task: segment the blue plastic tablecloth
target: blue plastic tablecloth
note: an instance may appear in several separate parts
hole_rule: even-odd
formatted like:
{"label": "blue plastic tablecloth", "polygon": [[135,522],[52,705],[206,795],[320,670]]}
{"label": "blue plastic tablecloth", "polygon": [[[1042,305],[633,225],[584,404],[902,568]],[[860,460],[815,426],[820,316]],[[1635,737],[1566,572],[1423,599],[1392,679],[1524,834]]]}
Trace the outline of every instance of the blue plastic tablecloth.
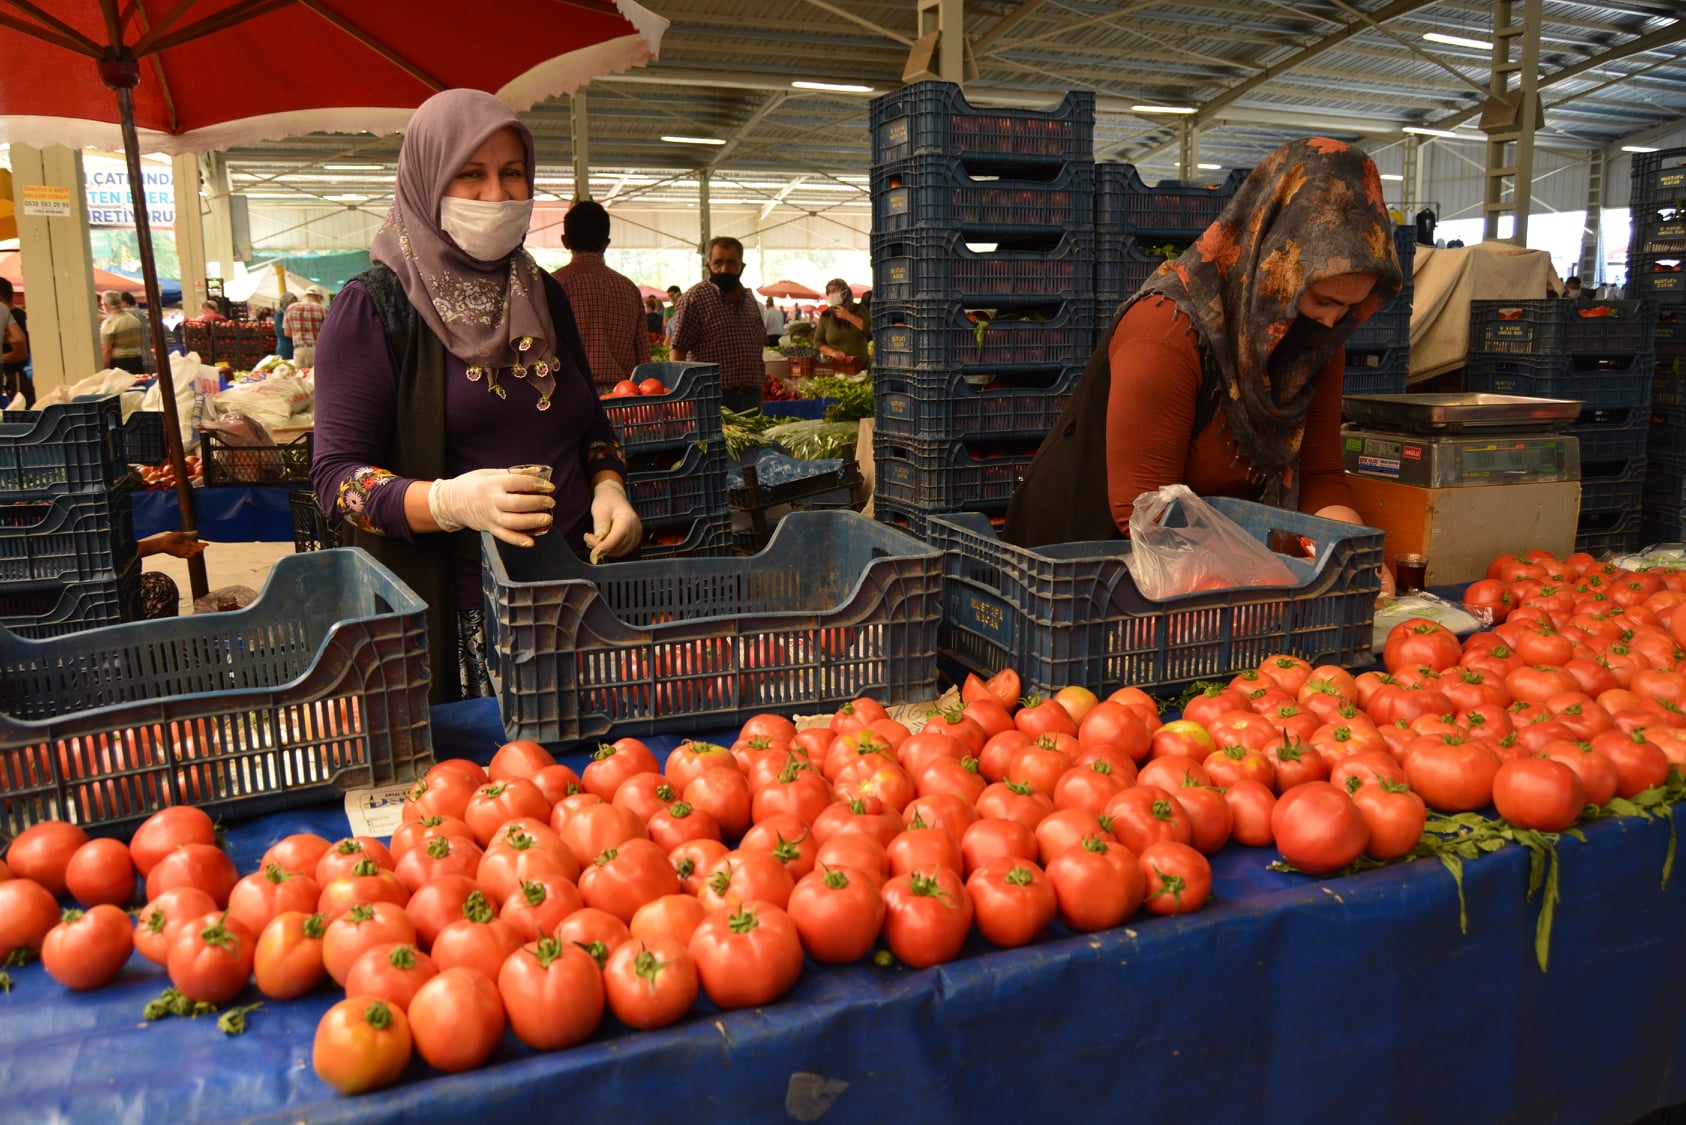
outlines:
{"label": "blue plastic tablecloth", "polygon": [[[340,1098],[315,1078],[309,1061],[315,1023],[340,994],[328,990],[255,1012],[244,1037],[226,1038],[209,1018],[140,1024],[141,1007],[168,983],[162,970],[136,957],[112,988],[70,995],[33,966],[12,970],[15,987],[0,999],[0,1122],[200,1120],[414,1122],[552,1120],[814,1120],[847,1121],[1067,1120],[1104,1114],[1145,1120],[1630,1122],[1652,1108],[1686,1101],[1686,871],[1661,889],[1667,823],[1623,820],[1588,825],[1585,843],[1563,840],[1561,892],[1548,974],[1538,970],[1532,943],[1538,903],[1524,902],[1529,857],[1514,847],[1466,865],[1467,935],[1459,932],[1456,890],[1440,864],[1424,862],[1323,881],[1265,871],[1275,852],[1231,847],[1215,858],[1215,902],[1180,920],[1138,915],[1118,930],[1080,937],[1061,931],[1022,951],[995,951],[974,935],[961,960],[929,970],[807,966],[793,993],[766,1009],[721,1014],[706,1002],[673,1029],[634,1033],[610,1018],[588,1044],[555,1054],[531,1053],[508,1034],[487,1068],[447,1077],[416,1060],[397,1087],[358,1098]],[[479,701],[434,709],[436,754],[487,760],[502,738],[494,703]],[[295,830],[342,836],[348,827],[338,807],[322,806],[233,825],[228,836],[237,863],[248,871],[268,844]]]}
{"label": "blue plastic tablecloth", "polygon": [[[200,539],[213,542],[291,542],[294,538],[289,496],[291,489],[277,486],[219,486],[194,489],[197,526]],[[137,490],[131,494],[135,534],[138,539],[166,530],[180,530],[179,502],[173,489]]]}

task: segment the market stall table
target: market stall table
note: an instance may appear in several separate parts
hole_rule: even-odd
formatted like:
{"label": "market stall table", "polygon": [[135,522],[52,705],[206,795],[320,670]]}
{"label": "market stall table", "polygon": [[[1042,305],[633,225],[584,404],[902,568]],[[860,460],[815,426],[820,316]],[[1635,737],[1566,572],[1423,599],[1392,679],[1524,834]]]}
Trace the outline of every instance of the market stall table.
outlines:
{"label": "market stall table", "polygon": [[[1686,1101],[1686,872],[1659,886],[1671,829],[1665,822],[1628,819],[1587,824],[1585,843],[1563,839],[1561,892],[1547,973],[1534,960],[1537,902],[1524,902],[1530,859],[1514,846],[1465,865],[1468,934],[1459,934],[1458,896],[1448,872],[1431,860],[1324,881],[1266,871],[1274,852],[1231,846],[1215,857],[1214,903],[1184,919],[1137,915],[1120,929],[1092,935],[1053,934],[1023,951],[995,951],[974,934],[960,960],[934,969],[808,966],[793,992],[769,1008],[722,1014],[706,1002],[673,1029],[634,1033],[609,1018],[588,1044],[555,1054],[532,1053],[507,1034],[487,1068],[447,1077],[414,1060],[398,1086],[357,1098],[339,1097],[313,1075],[310,1059],[315,1022],[340,994],[325,989],[297,1002],[266,1004],[237,1039],[221,1034],[212,1018],[141,1023],[141,1008],[168,983],[162,969],[135,957],[114,986],[88,994],[66,993],[36,965],[12,970],[14,988],[0,1002],[0,1121],[414,1121],[515,1121],[536,1114],[582,1120],[1060,1120],[1109,1113],[1159,1120],[1630,1122],[1653,1108]],[[495,701],[481,700],[433,709],[435,754],[487,761],[503,739]],[[320,806],[229,826],[230,852],[246,872],[271,842],[298,830],[339,838],[348,825],[338,806]]]}
{"label": "market stall table", "polygon": [[[289,542],[293,540],[293,524],[289,501],[290,488],[272,485],[260,486],[240,486],[198,487],[195,491],[199,538],[209,542]],[[180,529],[179,503],[174,492],[166,489],[148,489],[132,492],[131,501],[136,538],[143,538],[156,532]]]}

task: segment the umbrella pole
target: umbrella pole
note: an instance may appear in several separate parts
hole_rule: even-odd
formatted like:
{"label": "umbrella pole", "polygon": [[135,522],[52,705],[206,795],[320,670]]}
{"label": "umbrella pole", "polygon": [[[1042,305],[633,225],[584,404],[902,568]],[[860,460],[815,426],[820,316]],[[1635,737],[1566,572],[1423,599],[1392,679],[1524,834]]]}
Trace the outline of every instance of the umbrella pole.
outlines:
{"label": "umbrella pole", "polygon": [[[183,449],[176,396],[161,316],[161,295],[153,249],[138,138],[134,123],[132,88],[138,81],[138,66],[133,69],[134,80],[125,85],[114,84],[107,76],[107,68],[102,64],[101,76],[117,95],[139,252],[141,258],[157,377],[163,404],[165,439],[168,459],[175,476],[181,529],[189,538],[197,538],[194,492]],[[192,596],[196,601],[208,592],[207,574],[202,554],[186,559]]]}

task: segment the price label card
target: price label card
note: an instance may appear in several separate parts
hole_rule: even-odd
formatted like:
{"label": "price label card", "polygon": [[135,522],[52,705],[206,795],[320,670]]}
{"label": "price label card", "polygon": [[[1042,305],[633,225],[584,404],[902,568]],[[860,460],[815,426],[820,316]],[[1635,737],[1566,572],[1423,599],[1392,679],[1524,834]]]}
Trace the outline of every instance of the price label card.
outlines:
{"label": "price label card", "polygon": [[380,787],[351,789],[345,793],[344,806],[352,835],[360,835],[389,838],[400,825],[405,797],[413,787],[413,782]]}

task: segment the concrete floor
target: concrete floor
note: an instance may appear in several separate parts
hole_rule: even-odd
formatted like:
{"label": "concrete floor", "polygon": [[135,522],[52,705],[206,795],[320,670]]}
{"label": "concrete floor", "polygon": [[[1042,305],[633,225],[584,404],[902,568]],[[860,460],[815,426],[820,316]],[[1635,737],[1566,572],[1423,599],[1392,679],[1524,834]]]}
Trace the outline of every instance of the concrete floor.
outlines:
{"label": "concrete floor", "polygon": [[[278,558],[294,553],[294,544],[277,542],[208,543],[204,555],[209,589],[213,591],[230,586],[246,586],[260,593],[271,568]],[[193,613],[187,561],[166,555],[155,555],[143,560],[143,569],[167,574],[174,578],[182,597],[182,615]]]}

